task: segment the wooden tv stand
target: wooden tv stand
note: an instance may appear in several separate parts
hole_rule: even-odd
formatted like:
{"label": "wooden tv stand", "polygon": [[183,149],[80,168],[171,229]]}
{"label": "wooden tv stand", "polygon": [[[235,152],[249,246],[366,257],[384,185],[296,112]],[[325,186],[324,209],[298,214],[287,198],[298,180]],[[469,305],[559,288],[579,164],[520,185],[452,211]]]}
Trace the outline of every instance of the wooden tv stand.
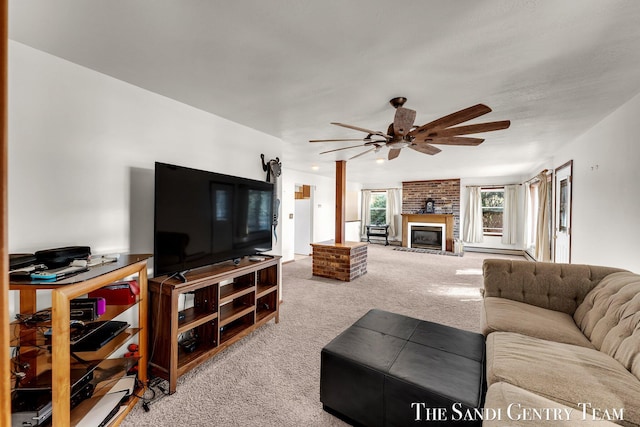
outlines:
{"label": "wooden tv stand", "polygon": [[[268,257],[263,261],[249,261],[248,257],[243,258],[237,266],[230,261],[194,270],[186,274],[186,282],[165,276],[149,279],[149,338],[150,368],[154,374],[169,380],[169,393],[175,393],[178,378],[272,319],[279,323],[279,282],[281,265],[279,256]],[[193,301],[191,308],[183,309],[187,301]],[[180,295],[185,302],[179,305]]]}

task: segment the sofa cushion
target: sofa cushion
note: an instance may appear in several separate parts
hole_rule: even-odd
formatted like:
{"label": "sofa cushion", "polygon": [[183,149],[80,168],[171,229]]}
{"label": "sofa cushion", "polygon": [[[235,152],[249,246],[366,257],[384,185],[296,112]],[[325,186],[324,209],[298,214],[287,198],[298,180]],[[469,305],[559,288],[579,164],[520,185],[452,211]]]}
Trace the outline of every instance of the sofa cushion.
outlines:
{"label": "sofa cushion", "polygon": [[522,261],[518,260],[486,259],[483,263],[484,289],[484,297],[501,297],[557,311],[561,311],[572,315],[588,293],[605,277],[609,274],[623,270],[614,268],[588,265]]}
{"label": "sofa cushion", "polygon": [[487,356],[487,384],[491,385],[502,381],[523,388],[541,396],[579,410],[579,403],[588,403],[596,408],[625,411],[623,424],[640,426],[640,381],[619,363],[603,352],[583,347],[549,341],[508,332],[496,332],[488,335],[486,352]]}
{"label": "sofa cushion", "polygon": [[513,427],[530,427],[540,424],[558,427],[581,425],[594,425],[604,427],[617,426],[613,422],[600,418],[594,420],[592,413],[587,412],[566,406],[505,382],[499,382],[490,386],[486,394],[483,427],[502,427],[506,425]]}
{"label": "sofa cushion", "polygon": [[482,332],[485,336],[493,332],[513,332],[525,335],[553,341],[593,348],[591,343],[577,326],[571,316],[566,313],[542,308],[524,303],[503,298],[488,297],[483,300],[484,306],[482,312]]}
{"label": "sofa cushion", "polygon": [[640,275],[628,272],[621,272],[608,275],[591,291],[587,295],[574,314],[574,318],[586,337],[588,337],[595,348],[609,354],[640,379]]}

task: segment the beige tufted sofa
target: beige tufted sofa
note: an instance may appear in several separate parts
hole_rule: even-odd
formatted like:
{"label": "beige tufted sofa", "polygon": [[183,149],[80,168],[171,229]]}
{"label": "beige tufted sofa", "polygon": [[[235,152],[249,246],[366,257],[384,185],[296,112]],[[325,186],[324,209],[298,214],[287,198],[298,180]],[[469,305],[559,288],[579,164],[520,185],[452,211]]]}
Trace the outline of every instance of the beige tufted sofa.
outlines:
{"label": "beige tufted sofa", "polygon": [[640,426],[640,275],[619,269],[595,266],[489,259],[483,265],[484,283],[482,326],[487,346],[486,368],[487,386],[484,426],[589,425],[607,425],[616,424]]}

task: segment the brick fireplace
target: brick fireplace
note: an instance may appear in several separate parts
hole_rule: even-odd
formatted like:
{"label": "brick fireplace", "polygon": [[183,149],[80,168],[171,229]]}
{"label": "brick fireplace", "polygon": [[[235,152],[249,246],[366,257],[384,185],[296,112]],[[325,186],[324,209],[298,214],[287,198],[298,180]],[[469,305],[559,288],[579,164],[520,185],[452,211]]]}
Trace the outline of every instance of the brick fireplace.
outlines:
{"label": "brick fireplace", "polygon": [[417,246],[411,241],[414,228],[431,231],[439,228],[442,234],[439,248],[430,248],[433,249],[438,249],[452,252],[454,248],[454,226],[453,228],[454,218],[452,214],[402,214],[402,246],[405,247],[420,247],[420,244]]}
{"label": "brick fireplace", "polygon": [[[430,198],[434,200],[435,204],[435,214],[445,215],[443,214],[452,215],[451,233],[449,233],[452,239],[460,236],[460,179],[446,179],[444,180],[412,181],[402,183],[402,211],[403,217],[407,214],[417,214],[425,208],[426,200]],[[403,246],[406,246],[404,238],[403,239]],[[404,222],[403,224],[403,235],[404,233]],[[423,222],[432,222],[426,220]]]}

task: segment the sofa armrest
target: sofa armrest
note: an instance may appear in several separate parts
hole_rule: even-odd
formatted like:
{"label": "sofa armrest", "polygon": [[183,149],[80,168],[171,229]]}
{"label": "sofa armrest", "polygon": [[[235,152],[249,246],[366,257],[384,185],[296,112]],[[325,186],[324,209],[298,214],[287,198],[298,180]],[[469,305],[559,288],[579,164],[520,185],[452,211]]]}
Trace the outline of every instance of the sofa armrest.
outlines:
{"label": "sofa armrest", "polygon": [[608,267],[574,264],[568,264],[497,259],[486,259],[483,264],[484,288],[484,297],[501,297],[573,315],[577,307],[581,304],[588,292],[592,289],[608,274],[624,270]]}

